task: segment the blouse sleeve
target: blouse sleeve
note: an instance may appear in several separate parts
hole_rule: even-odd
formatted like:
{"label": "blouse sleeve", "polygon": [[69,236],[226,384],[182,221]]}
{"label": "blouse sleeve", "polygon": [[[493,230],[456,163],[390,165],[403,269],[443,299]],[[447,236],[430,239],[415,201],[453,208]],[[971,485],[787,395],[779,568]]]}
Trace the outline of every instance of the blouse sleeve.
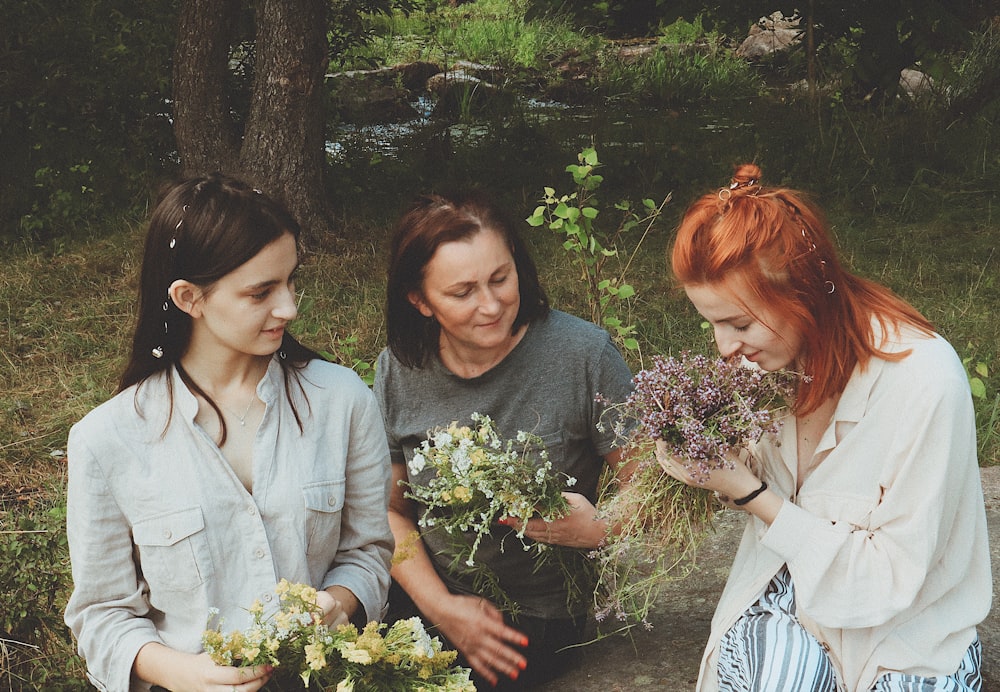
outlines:
{"label": "blouse sleeve", "polygon": [[817,514],[804,498],[801,507],[787,501],[763,537],[763,544],[783,557],[789,566],[800,607],[820,625],[838,628],[872,627],[883,624],[907,610],[932,602],[961,583],[975,555],[975,544],[982,494],[976,457],[974,415],[967,383],[956,357],[955,363],[923,361],[895,370],[896,376],[876,385],[863,416],[845,436],[844,442],[850,439],[851,458],[829,456],[822,464],[838,464],[834,472],[872,479],[854,495],[838,485],[837,495],[819,500],[828,507],[855,504],[851,519],[829,520],[830,513]]}
{"label": "blouse sleeve", "polygon": [[97,457],[88,446],[85,432],[75,425],[70,434],[68,445],[69,470],[67,504],[67,533],[71,559],[74,588],[65,613],[65,620],[76,638],[80,655],[86,660],[89,679],[98,689],[111,692],[129,692],[133,662],[140,648],[146,644],[160,639],[150,618],[145,585],[138,574],[133,558],[133,544],[129,527],[113,496]]}
{"label": "blouse sleeve", "polygon": [[334,565],[326,576],[322,588],[336,584],[349,588],[359,600],[369,620],[377,620],[382,616],[388,593],[390,565],[394,544],[388,521],[388,501],[390,485],[389,457],[382,420],[373,395],[359,380],[360,400],[352,409],[347,457],[345,499],[340,541]]}

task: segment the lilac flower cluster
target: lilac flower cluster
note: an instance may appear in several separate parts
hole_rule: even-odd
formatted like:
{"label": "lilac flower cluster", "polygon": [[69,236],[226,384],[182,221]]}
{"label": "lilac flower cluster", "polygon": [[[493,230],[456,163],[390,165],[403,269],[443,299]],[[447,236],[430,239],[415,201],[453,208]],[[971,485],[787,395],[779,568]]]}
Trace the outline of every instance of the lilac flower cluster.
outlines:
{"label": "lilac flower cluster", "polygon": [[711,358],[685,351],[678,357],[654,356],[652,367],[635,374],[633,392],[623,405],[624,413],[636,421],[638,435],[653,440],[662,439],[676,456],[685,461],[689,471],[696,480],[705,480],[713,468],[722,468],[728,452],[744,447],[767,433],[776,433],[780,426],[780,411],[793,394],[797,376],[787,372],[769,372],[744,366],[736,359]]}

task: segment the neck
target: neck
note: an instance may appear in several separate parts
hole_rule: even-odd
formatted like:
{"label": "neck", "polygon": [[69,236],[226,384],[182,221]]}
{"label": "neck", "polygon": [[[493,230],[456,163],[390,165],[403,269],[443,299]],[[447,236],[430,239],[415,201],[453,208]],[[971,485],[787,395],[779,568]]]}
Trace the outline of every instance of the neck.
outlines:
{"label": "neck", "polygon": [[487,349],[479,348],[469,348],[449,338],[442,330],[439,342],[439,357],[447,369],[459,376],[467,379],[481,375],[500,363],[517,345],[526,333],[527,325],[523,325],[496,347]]}
{"label": "neck", "polygon": [[220,358],[214,358],[204,355],[198,356],[190,351],[180,358],[181,365],[195,383],[213,397],[246,390],[254,390],[266,371],[271,358],[270,356],[251,356]]}

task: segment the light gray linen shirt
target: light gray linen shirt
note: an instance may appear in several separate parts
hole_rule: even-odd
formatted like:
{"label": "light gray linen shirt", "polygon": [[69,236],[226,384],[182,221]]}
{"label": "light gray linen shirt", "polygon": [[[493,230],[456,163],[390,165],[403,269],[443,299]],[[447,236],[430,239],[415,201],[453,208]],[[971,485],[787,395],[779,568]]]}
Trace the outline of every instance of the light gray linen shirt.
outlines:
{"label": "light gray linen shirt", "polygon": [[[150,686],[129,679],[135,657],[141,646],[154,641],[182,651],[198,653],[210,608],[218,608],[226,632],[250,625],[249,605],[258,598],[271,613],[279,606],[273,587],[282,578],[321,589],[338,584],[354,592],[369,619],[380,619],[386,599],[393,542],[387,519],[390,468],[382,419],[372,393],[349,368],[314,360],[299,373],[302,389],[292,382],[290,392],[304,427],[301,431],[286,395],[283,371],[275,359],[256,389],[267,408],[253,444],[253,494],[245,489],[209,435],[194,422],[199,404],[173,369],[125,391],[95,409],[72,428],[69,439],[68,532],[74,587],[65,616],[88,666],[88,678],[102,691],[148,690]],[[173,410],[168,393],[167,378],[172,378]]]}

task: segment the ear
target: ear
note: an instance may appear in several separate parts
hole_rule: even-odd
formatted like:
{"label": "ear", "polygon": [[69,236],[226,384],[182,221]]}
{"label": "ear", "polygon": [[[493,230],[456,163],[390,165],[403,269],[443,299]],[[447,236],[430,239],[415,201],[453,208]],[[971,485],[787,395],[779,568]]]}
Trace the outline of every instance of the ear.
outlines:
{"label": "ear", "polygon": [[429,318],[433,317],[433,312],[424,300],[420,292],[415,290],[409,292],[407,295],[408,300],[423,316]]}
{"label": "ear", "polygon": [[168,295],[170,299],[179,310],[188,314],[193,318],[200,317],[201,313],[201,300],[203,297],[203,293],[200,287],[188,281],[182,279],[178,279],[173,282],[168,289]]}

